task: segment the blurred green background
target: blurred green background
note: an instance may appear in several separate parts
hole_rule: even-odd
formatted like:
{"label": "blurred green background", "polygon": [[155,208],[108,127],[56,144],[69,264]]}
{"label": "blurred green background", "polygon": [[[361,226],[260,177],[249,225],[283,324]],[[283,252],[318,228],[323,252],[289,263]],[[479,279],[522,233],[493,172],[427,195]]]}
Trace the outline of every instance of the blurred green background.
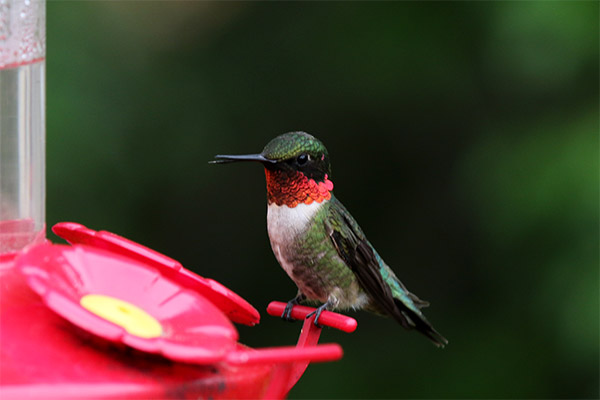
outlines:
{"label": "blurred green background", "polygon": [[426,314],[451,343],[440,351],[417,333],[404,331],[396,322],[357,311],[359,327],[353,335],[325,329],[321,342],[340,342],[346,353],[341,362],[312,365],[290,394],[290,398],[595,398],[599,397],[598,73],[599,53],[599,2],[324,2],[48,2],[47,6],[47,217],[49,226],[60,221],[77,221],[95,229],[111,230],[165,253],[204,276],[214,278],[238,292],[262,312],[262,323],[254,328],[239,327],[243,342],[254,347],[293,344],[301,327],[268,316],[264,310],[270,300],[288,301],[297,291],[272,255],[266,232],[266,201],[264,177],[259,165],[208,166],[214,154],[259,152],[270,139],[287,131],[304,130],[320,138],[330,150],[336,194],[351,211],[378,250],[412,292],[432,303]]}

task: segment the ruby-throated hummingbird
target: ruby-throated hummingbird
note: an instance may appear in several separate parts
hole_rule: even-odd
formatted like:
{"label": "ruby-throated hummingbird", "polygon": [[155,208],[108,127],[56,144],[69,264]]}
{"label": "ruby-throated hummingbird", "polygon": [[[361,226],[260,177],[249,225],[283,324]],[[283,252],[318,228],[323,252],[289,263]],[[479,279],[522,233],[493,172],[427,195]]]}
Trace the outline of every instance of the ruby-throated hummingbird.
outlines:
{"label": "ruby-throated hummingbird", "polygon": [[238,161],[253,161],[262,163],[266,176],[268,209],[267,214],[268,233],[274,254],[281,266],[298,287],[298,295],[288,303],[282,317],[289,319],[293,306],[304,300],[323,302],[316,310],[315,325],[323,310],[352,309],[363,309],[392,317],[408,329],[415,329],[425,335],[436,345],[443,347],[448,341],[434,329],[420,310],[429,304],[409,292],[375,250],[355,220],[333,193],[329,156],[325,147],[318,139],[304,132],[291,132],[279,136],[268,143],[260,154],[240,155],[217,155],[212,163],[224,163]]}

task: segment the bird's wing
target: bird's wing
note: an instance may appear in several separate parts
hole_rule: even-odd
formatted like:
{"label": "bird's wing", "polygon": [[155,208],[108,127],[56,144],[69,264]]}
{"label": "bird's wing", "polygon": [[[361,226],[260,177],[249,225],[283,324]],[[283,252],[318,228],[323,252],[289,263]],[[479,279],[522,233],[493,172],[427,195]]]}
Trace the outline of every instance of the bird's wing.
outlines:
{"label": "bird's wing", "polygon": [[404,286],[393,274],[376,253],[359,226],[352,216],[336,198],[332,197],[328,215],[325,221],[327,231],[339,255],[355,275],[360,285],[376,303],[380,308],[399,322],[406,328],[415,328],[439,346],[447,345],[447,340],[434,329],[419,309],[429,304],[408,291]]}
{"label": "bird's wing", "polygon": [[392,316],[406,328],[411,327],[406,318],[400,311],[395,303],[391,287],[385,282],[381,271],[381,267],[375,254],[360,227],[343,205],[333,197],[330,201],[338,203],[329,208],[329,214],[325,221],[329,235],[339,255],[353,272],[361,286],[384,312]]}

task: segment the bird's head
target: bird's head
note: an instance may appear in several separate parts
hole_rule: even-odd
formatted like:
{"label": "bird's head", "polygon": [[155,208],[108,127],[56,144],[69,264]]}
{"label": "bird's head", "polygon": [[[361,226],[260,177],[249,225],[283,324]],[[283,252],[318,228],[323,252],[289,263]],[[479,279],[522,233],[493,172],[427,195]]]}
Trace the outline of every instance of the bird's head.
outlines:
{"label": "bird's head", "polygon": [[333,188],[333,184],[330,179],[331,169],[328,153],[323,143],[310,134],[303,132],[290,132],[281,135],[270,141],[259,154],[237,155],[216,155],[214,163],[224,163],[242,161],[253,161],[262,163],[265,169],[268,199],[269,204],[286,205],[291,208],[301,203],[310,204],[315,201],[320,202],[330,199]]}

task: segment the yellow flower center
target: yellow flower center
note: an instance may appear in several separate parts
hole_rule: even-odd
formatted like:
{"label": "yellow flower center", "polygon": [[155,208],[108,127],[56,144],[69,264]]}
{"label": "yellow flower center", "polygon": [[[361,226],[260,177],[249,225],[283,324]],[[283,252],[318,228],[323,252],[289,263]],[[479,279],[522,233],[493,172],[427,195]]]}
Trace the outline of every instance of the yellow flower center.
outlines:
{"label": "yellow flower center", "polygon": [[155,318],[140,308],[130,303],[110,296],[94,294],[89,294],[82,297],[80,301],[81,306],[94,314],[123,328],[129,333],[136,336],[144,338],[152,338],[159,337],[162,333],[162,326]]}

